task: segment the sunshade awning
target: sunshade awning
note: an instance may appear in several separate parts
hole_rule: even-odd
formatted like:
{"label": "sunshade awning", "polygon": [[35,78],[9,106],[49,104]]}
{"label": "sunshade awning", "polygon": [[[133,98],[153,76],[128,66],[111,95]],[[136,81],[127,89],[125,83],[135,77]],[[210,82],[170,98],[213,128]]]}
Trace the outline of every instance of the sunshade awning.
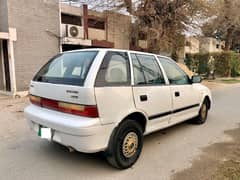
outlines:
{"label": "sunshade awning", "polygon": [[9,33],[4,32],[0,32],[0,39],[9,39]]}

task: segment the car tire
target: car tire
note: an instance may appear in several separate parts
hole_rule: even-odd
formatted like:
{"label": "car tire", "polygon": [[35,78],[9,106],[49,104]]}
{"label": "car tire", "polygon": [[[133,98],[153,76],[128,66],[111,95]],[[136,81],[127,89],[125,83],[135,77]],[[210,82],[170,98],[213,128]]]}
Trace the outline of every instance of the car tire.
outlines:
{"label": "car tire", "polygon": [[193,122],[196,124],[204,124],[206,122],[208,114],[209,106],[207,99],[204,99],[204,100],[200,109],[199,112],[198,116],[195,118]]}
{"label": "car tire", "polygon": [[141,153],[143,144],[143,129],[141,125],[136,121],[132,120],[125,120],[123,123],[122,122],[114,132],[109,143],[108,149],[105,154],[106,154],[106,158],[109,164],[116,168],[121,169],[126,169],[130,167],[134,164],[135,164],[139,157]]}

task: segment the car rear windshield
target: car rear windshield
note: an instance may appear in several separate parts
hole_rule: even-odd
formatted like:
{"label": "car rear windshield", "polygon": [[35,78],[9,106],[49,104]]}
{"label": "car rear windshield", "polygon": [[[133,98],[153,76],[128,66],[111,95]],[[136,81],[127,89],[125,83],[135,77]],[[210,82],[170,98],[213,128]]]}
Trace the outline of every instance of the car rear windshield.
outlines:
{"label": "car rear windshield", "polygon": [[37,74],[34,78],[33,81],[43,82],[50,83],[59,84],[74,85],[83,86],[86,77],[90,67],[98,52],[99,51],[82,51],[80,52],[73,52],[65,53],[58,55],[50,60]]}

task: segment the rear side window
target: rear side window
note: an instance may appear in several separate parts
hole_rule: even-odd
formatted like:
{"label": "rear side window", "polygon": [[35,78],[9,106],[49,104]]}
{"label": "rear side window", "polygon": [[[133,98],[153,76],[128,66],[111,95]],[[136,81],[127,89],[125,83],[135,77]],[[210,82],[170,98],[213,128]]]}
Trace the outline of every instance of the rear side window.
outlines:
{"label": "rear side window", "polygon": [[146,84],[146,80],[144,74],[143,69],[138,60],[135,54],[131,54],[131,57],[133,65],[134,79],[134,84],[137,85]]}
{"label": "rear side window", "polygon": [[133,62],[134,80],[134,84],[137,85],[158,85],[165,84],[165,82],[164,77],[157,61],[155,57],[151,55],[133,54],[131,54],[131,57]]}
{"label": "rear side window", "polygon": [[107,53],[104,58],[103,62],[99,70],[95,85],[98,86],[116,86],[130,85],[130,73],[129,62],[127,53],[123,52],[107,52]]}
{"label": "rear side window", "polygon": [[83,86],[85,80],[89,69],[98,52],[99,51],[84,51],[80,52],[73,52],[61,54],[57,56],[48,62],[37,74],[34,78],[33,81],[52,83],[57,84],[76,85]]}

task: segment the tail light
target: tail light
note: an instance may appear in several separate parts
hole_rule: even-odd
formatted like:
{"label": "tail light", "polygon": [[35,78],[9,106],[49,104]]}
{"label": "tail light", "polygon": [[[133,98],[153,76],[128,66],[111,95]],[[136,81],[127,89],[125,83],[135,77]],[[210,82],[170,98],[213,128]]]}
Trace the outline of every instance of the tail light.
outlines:
{"label": "tail light", "polygon": [[88,117],[95,118],[99,117],[98,110],[96,105],[81,105],[69,103],[62,102],[45,98],[38,97],[36,96],[30,95],[30,102],[35,105],[51,109],[59,111],[66,113],[82,116]]}
{"label": "tail light", "polygon": [[39,97],[30,95],[30,102],[33,104],[41,106],[41,98]]}

